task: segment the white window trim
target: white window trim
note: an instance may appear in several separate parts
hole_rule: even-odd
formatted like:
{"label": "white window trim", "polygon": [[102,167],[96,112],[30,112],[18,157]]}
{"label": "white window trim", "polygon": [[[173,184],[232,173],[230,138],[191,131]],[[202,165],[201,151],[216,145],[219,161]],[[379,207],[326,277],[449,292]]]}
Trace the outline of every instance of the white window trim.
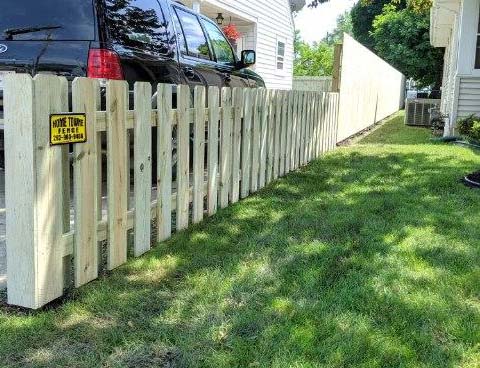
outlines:
{"label": "white window trim", "polygon": [[474,16],[475,22],[475,28],[473,34],[474,39],[473,41],[474,47],[473,56],[473,60],[471,60],[472,66],[472,74],[476,75],[480,75],[480,69],[475,68],[477,47],[478,39],[480,35],[480,31],[479,27],[480,21],[480,3],[476,1],[475,6],[475,13],[474,11],[475,17]]}
{"label": "white window trim", "polygon": [[[464,1],[460,12],[461,16],[459,20],[459,30],[456,31],[461,33],[458,40],[457,61],[457,71],[458,75],[463,75],[467,76],[480,77],[480,69],[475,69],[475,63],[477,40],[477,33],[480,15],[479,1],[468,0],[470,1]],[[455,36],[453,33],[452,36],[454,42]]]}
{"label": "white window trim", "polygon": [[[287,38],[279,35],[276,36],[275,52],[274,61],[274,65],[275,75],[278,76],[285,76],[286,74],[286,67],[287,45]],[[279,44],[280,42],[284,44],[283,68],[284,69],[280,69],[278,68],[279,56]]]}

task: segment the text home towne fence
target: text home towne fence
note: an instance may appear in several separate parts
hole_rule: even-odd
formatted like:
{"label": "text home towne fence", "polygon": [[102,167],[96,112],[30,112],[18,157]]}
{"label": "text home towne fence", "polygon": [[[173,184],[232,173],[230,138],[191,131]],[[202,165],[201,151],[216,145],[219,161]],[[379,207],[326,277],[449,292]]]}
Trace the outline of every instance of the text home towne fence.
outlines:
{"label": "text home towne fence", "polygon": [[[137,257],[150,250],[150,245],[170,238],[174,230],[180,231],[253,193],[279,177],[304,165],[336,146],[339,94],[258,89],[225,89],[197,87],[192,91],[186,86],[159,85],[152,104],[152,86],[148,83],[136,83],[131,99],[127,82],[110,80],[103,88],[96,79],[78,78],[70,86],[65,78],[40,74],[33,79],[28,75],[17,74],[6,77],[4,94],[5,126],[8,300],[10,304],[31,308],[39,308],[63,295],[72,277],[76,288],[97,278],[104,269],[112,270],[124,264],[130,251]],[[86,114],[86,142],[73,144],[73,154],[69,145],[51,145],[51,114],[69,113]],[[133,231],[133,239],[129,243],[129,234]]]}

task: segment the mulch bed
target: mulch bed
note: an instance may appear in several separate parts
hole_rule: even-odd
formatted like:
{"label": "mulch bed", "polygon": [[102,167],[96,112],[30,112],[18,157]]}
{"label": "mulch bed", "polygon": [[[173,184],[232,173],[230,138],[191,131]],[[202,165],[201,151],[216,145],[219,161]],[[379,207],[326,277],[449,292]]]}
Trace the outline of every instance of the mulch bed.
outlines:
{"label": "mulch bed", "polygon": [[479,171],[466,176],[465,179],[465,183],[469,186],[475,188],[480,188],[480,171]]}

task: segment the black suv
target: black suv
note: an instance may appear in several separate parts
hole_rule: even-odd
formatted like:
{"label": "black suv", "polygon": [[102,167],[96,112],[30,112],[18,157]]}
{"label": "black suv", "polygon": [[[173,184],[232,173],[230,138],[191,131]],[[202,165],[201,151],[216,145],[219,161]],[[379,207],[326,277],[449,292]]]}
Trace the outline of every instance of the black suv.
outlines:
{"label": "black suv", "polygon": [[0,97],[1,101],[2,79],[7,72],[19,72],[32,74],[49,73],[65,76],[70,80],[77,76],[107,79],[126,79],[133,88],[134,81],[148,81],[154,83],[164,83],[227,87],[263,87],[264,83],[261,77],[246,67],[255,64],[255,51],[247,50],[242,52],[242,61],[238,59],[231,45],[213,20],[195,13],[177,1],[164,0],[14,0],[2,8],[0,19]]}

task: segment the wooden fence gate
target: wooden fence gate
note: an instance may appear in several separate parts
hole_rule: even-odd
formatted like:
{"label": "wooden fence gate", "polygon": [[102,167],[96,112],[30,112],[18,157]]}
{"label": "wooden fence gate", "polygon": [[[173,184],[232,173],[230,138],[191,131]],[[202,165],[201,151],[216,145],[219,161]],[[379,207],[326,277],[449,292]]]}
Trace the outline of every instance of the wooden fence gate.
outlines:
{"label": "wooden fence gate", "polygon": [[[102,268],[111,270],[125,264],[130,244],[135,257],[149,251],[151,245],[170,238],[174,230],[180,231],[225,207],[261,189],[274,180],[304,165],[335,147],[337,140],[338,108],[338,94],[258,89],[225,89],[196,87],[192,94],[188,86],[159,85],[152,105],[152,86],[148,83],[136,83],[132,100],[126,81],[109,81],[104,88],[94,79],[77,78],[70,87],[66,79],[54,76],[39,75],[34,78],[19,74],[6,77],[4,93],[5,123],[8,299],[10,304],[37,309],[63,295],[71,274],[76,288],[97,278]],[[50,146],[50,114],[70,112],[86,114],[87,142],[73,145],[73,152],[69,152],[69,146]],[[127,234],[133,230],[134,236],[131,245]]]}

